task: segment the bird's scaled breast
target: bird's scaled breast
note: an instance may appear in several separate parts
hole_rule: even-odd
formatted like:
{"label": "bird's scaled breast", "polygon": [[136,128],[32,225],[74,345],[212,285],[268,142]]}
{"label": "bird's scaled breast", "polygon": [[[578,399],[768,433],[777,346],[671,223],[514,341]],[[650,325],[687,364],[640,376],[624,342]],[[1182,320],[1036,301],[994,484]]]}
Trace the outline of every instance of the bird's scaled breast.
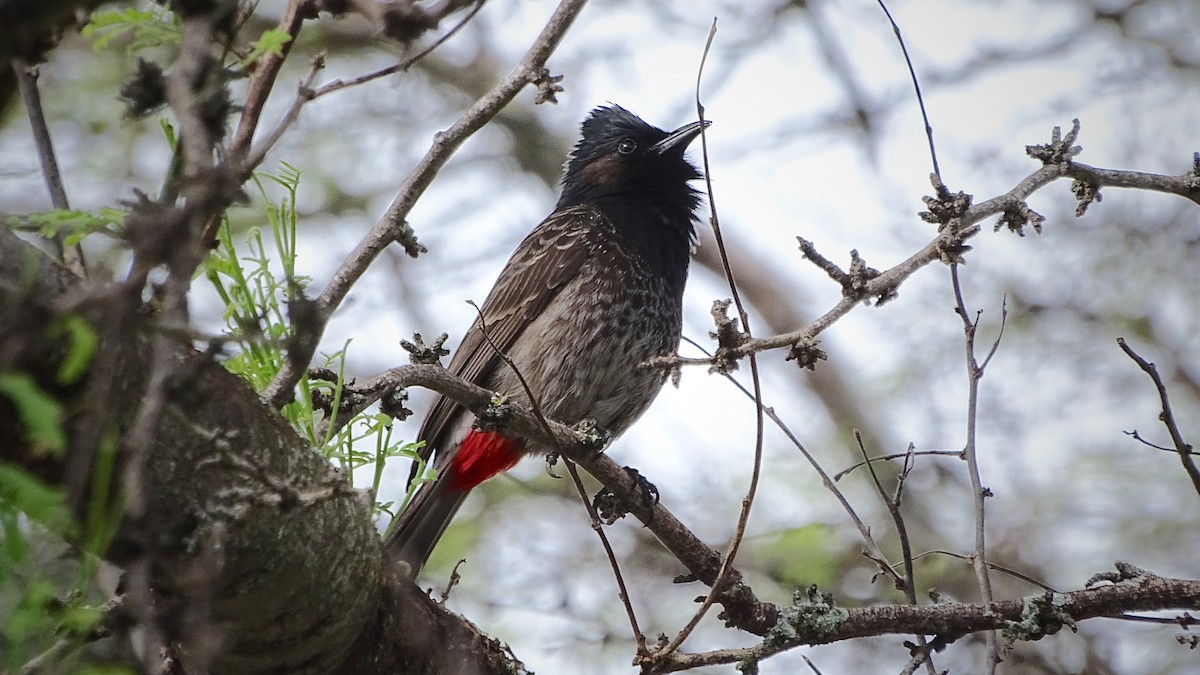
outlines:
{"label": "bird's scaled breast", "polygon": [[[534,392],[539,392],[538,406],[545,416],[569,423],[591,418],[614,435],[622,433],[648,408],[665,380],[666,371],[643,365],[653,357],[675,353],[681,333],[681,295],[666,287],[665,281],[614,250],[598,250],[576,277],[563,288],[545,310],[529,324],[521,338],[508,355]],[[526,403],[525,389],[507,365],[501,365],[491,388]]]}

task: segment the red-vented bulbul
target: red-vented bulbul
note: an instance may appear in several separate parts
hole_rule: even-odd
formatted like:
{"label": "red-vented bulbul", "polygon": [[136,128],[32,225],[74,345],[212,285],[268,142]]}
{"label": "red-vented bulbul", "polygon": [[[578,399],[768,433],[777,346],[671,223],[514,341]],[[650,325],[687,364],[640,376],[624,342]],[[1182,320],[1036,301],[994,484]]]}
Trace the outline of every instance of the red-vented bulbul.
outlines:
{"label": "red-vented bulbul", "polygon": [[[687,183],[701,175],[683,156],[687,146],[701,133],[702,123],[694,122],[669,133],[652,126],[618,105],[595,108],[582,124],[581,137],[566,165],[561,196],[553,212],[520,243],[497,280],[450,363],[449,372],[527,406],[531,404],[524,387],[496,350],[503,351],[527,382],[544,417],[571,424],[590,418],[615,439],[643,414],[664,384],[667,372],[642,365],[651,358],[675,353],[681,336],[681,307],[700,194]],[[385,546],[385,552],[419,572],[469,491],[487,478],[510,468],[523,456],[549,451],[506,432],[473,430],[474,415],[451,400],[439,396],[424,421],[417,438],[425,441],[424,457],[435,456],[436,479],[421,486],[403,512]]]}

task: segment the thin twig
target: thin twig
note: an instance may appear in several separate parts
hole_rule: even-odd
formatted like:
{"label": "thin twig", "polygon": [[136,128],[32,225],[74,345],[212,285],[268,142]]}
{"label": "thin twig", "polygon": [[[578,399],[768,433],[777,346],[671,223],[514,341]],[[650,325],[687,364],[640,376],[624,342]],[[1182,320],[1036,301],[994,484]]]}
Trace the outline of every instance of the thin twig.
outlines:
{"label": "thin twig", "polygon": [[[655,659],[677,650],[695,628],[723,590],[744,536],[760,478],[765,424],[764,420],[761,382],[756,358],[751,354],[749,361],[756,411],[756,432],[752,472],[732,540],[729,546],[716,579],[700,606],[689,621],[668,644],[653,655]],[[725,277],[739,315],[743,335],[748,339],[752,336],[748,313],[740,296],[721,232],[714,194],[705,125],[701,124],[700,135],[707,197],[710,211],[710,223],[714,236]],[[705,117],[700,95],[703,70],[717,30],[717,19],[713,18],[697,73],[695,101],[698,121],[704,122]]]}
{"label": "thin twig", "polygon": [[889,461],[897,459],[905,459],[911,456],[946,456],[962,458],[963,454],[961,450],[936,450],[918,451],[909,449],[910,451],[870,457],[862,461],[857,462],[839,472],[833,476],[833,480],[839,481],[844,477],[855,470],[864,466],[871,462],[884,461]]}
{"label": "thin twig", "polygon": [[477,0],[467,14],[448,31],[429,46],[409,59],[345,81],[338,79],[325,84],[313,90],[309,101],[339,90],[359,85],[400,72],[405,72],[455,35],[478,13],[484,4],[484,0]]}
{"label": "thin twig", "polygon": [[289,35],[291,39],[283,42],[278,53],[267,53],[258,61],[242,106],[238,125],[229,145],[228,154],[232,157],[241,157],[248,153],[254,134],[261,119],[262,111],[273,88],[278,74],[296,41],[304,19],[302,10],[305,0],[290,0],[281,18],[277,29]]}
{"label": "thin twig", "polygon": [[[965,356],[968,378],[968,402],[966,414],[966,438],[963,452],[971,485],[975,532],[975,543],[972,562],[980,590],[982,601],[986,604],[994,601],[986,556],[986,530],[985,501],[991,494],[990,489],[983,486],[979,470],[976,441],[978,409],[979,386],[984,370],[975,358],[975,340],[978,323],[978,312],[973,320],[966,308],[958,273],[958,264],[951,264],[950,273],[956,304],[955,310],[963,324],[965,347]],[[998,640],[994,631],[988,631],[985,635],[987,647],[987,673],[994,673],[1000,660]]]}
{"label": "thin twig", "polygon": [[568,458],[563,458],[579,496],[588,514],[591,527],[598,537],[605,551],[617,585],[619,597],[623,604],[634,636],[639,656],[645,654],[647,650],[645,635],[640,629],[629,592],[621,571],[617,557],[604,531],[599,517],[592,502],[588,497],[587,492],[574,462]]}
{"label": "thin twig", "polygon": [[1161,420],[1168,431],[1185,471],[1188,475],[1197,494],[1200,495],[1200,471],[1197,467],[1192,455],[1193,446],[1185,441],[1179,428],[1171,407],[1167,389],[1154,363],[1148,361],[1135,352],[1122,336],[1117,341],[1120,347],[1152,380],[1157,390],[1160,399],[1162,411],[1160,415]]}
{"label": "thin twig", "polygon": [[[1057,589],[1027,575],[1007,567],[990,562],[987,563],[989,569],[993,570],[1020,580],[1048,592],[1057,593]],[[958,559],[973,564],[973,556],[961,554],[944,550],[933,550],[914,556],[914,561],[930,555],[942,555]]]}
{"label": "thin twig", "polygon": [[[37,83],[37,67],[21,59],[14,59],[11,64],[31,127],[41,169],[50,197],[53,208],[63,210],[70,208],[49,129],[46,120]],[[87,278],[87,270],[81,246],[77,243],[70,247],[64,245],[65,235],[61,232],[55,232],[52,239],[56,252],[66,268],[79,278]]]}
{"label": "thin twig", "polygon": [[[837,477],[831,478],[814,456],[776,412],[773,406],[769,406],[764,403],[762,407],[763,412],[787,438],[792,445],[797,449],[821,479],[823,487],[831,493],[846,512],[862,537],[867,550],[863,554],[878,566],[880,570],[897,585],[902,584],[902,579],[887,560],[885,555],[873,536],[870,527],[862,520],[841,490],[836,486]],[[729,374],[724,375],[744,395],[753,402],[754,394]],[[701,351],[707,353],[706,349],[694,341],[685,337],[684,339]],[[954,455],[961,455],[961,452],[953,452]]]}
{"label": "thin twig", "polygon": [[[904,482],[913,466],[913,445],[909,446],[902,469],[898,475],[896,489],[893,496],[889,497],[872,463],[860,432],[855,430],[854,435],[876,490],[887,508],[895,526],[901,549],[904,572],[903,584],[899,584],[909,604],[917,605],[915,576],[912,551],[903,515],[900,510]],[[920,648],[918,653],[913,655],[910,673],[923,663],[933,673],[934,666],[925,636],[918,633],[913,636]]]}
{"label": "thin twig", "polygon": [[912,81],[927,137],[931,159],[933,172],[940,180],[941,176],[933,134],[933,129],[930,122],[921,90],[920,83],[899,26],[893,17],[889,9],[882,0],[876,0],[885,14],[892,28],[900,47]]}
{"label": "thin twig", "polygon": [[293,123],[298,119],[301,110],[306,102],[312,100],[312,92],[311,87],[317,76],[325,66],[325,59],[322,53],[313,58],[308,75],[298,88],[297,93],[291,105],[279,122],[265,139],[238,164],[237,169],[240,176],[246,177],[264,161],[265,157]]}

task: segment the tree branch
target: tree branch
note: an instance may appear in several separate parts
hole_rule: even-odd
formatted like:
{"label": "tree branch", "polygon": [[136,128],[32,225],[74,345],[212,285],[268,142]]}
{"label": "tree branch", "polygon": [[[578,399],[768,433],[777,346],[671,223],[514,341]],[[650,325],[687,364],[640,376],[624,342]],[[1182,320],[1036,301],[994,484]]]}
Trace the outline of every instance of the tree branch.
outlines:
{"label": "tree branch", "polygon": [[[116,474],[125,462],[145,460],[138,486],[144,506],[141,522],[124,521],[104,555],[116,565],[152,557],[153,610],[166,617],[200,611],[203,623],[189,627],[211,652],[213,672],[361,673],[365,674],[447,672],[495,673],[524,672],[523,666],[504,647],[481,634],[473,625],[435,603],[411,582],[383,570],[379,538],[371,523],[370,497],[349,489],[344,479],[242,380],[185,344],[177,344],[145,456],[130,458],[124,441],[149,391],[150,374],[143,358],[161,332],[147,316],[122,332],[106,334],[97,355],[112,354],[111,386],[99,412],[102,432],[93,439],[115,450]],[[27,373],[67,411],[77,411],[93,392],[86,386],[59,382],[58,371],[69,350],[54,322],[78,308],[86,319],[103,319],[104,305],[80,297],[102,297],[106,289],[87,286],[8,230],[0,227],[0,371]],[[32,441],[10,405],[0,405],[0,455],[51,484],[60,486],[67,473],[64,463]],[[91,417],[77,413],[63,423],[71,445]],[[85,487],[110,489],[88,464]]]}
{"label": "tree branch", "polygon": [[1087,619],[1112,616],[1122,612],[1173,609],[1200,610],[1200,581],[1158,577],[1151,574],[1141,574],[1112,584],[1062,593],[1049,593],[1017,599],[975,604],[948,603],[922,606],[904,604],[845,609],[816,602],[799,602],[783,610],[781,623],[760,645],[695,654],[674,653],[659,672],[676,672],[710,665],[757,661],[778,653],[801,646],[825,644],[868,636],[914,633],[936,636],[935,644],[945,645],[966,634],[989,630],[1003,630],[1006,640],[1037,640],[1056,633],[1065,626],[1074,631],[1077,622]]}
{"label": "tree branch", "polygon": [[[1102,187],[1123,187],[1177,195],[1200,205],[1200,167],[1176,177],[1132,171],[1097,168],[1071,161],[1064,161],[1056,164],[1047,164],[1020,181],[1007,193],[969,207],[961,216],[951,219],[928,244],[902,262],[866,281],[854,296],[844,296],[838,303],[807,326],[790,332],[768,337],[749,339],[733,348],[721,351],[719,357],[733,359],[773,349],[785,348],[814,339],[867,298],[887,297],[915,272],[936,260],[944,259],[948,250],[954,250],[981,231],[978,223],[992,216],[1010,214],[1032,214],[1025,202],[1030,195],[1060,178],[1072,178],[1086,183],[1097,190]],[[657,364],[666,367],[689,365],[714,366],[714,359],[676,356],[657,360]]]}

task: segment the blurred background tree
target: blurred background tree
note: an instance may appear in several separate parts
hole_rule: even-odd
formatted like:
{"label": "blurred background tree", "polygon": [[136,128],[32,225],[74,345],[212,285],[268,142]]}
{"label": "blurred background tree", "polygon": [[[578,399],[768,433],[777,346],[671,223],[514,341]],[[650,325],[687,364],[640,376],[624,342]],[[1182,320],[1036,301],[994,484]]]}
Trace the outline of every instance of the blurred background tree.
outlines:
{"label": "blurred background tree", "polygon": [[[932,165],[902,54],[882,11],[871,2],[609,2],[589,5],[548,65],[564,78],[557,106],[537,105],[526,91],[461,148],[406,218],[429,253],[413,261],[394,245],[378,258],[329,323],[317,351],[332,354],[349,341],[345,371],[360,379],[408,360],[398,342],[416,332],[460,338],[494,278],[517,241],[552,208],[560,168],[586,111],[605,100],[618,103],[669,129],[693,117],[696,71],[712,16],[719,26],[701,89],[707,117],[710,170],[726,245],[758,337],[798,329],[838,302],[841,290],[799,254],[796,235],[845,268],[851,248],[880,270],[898,263],[932,239],[937,229],[918,218]],[[1110,189],[1078,219],[1068,183],[1059,180],[1029,199],[1046,220],[1040,234],[984,230],[960,271],[967,309],[980,314],[979,355],[1005,330],[981,385],[976,443],[987,500],[988,561],[1060,589],[1078,588],[1120,559],[1166,576],[1197,578],[1198,523],[1195,492],[1176,455],[1139,444],[1126,430],[1168,446],[1154,386],[1115,343],[1119,335],[1158,365],[1186,435],[1200,408],[1199,217],[1195,204],[1171,196]],[[1083,163],[1177,176],[1191,169],[1200,121],[1200,7],[1183,1],[1041,2],[892,2],[925,94],[944,181],[981,201],[1004,192],[1038,167],[1023,150],[1078,117]],[[267,169],[283,161],[299,169],[297,270],[319,289],[385,209],[429,142],[516,64],[553,9],[546,3],[491,1],[450,40],[408,70],[313,100],[267,158]],[[425,571],[423,583],[442,589],[456,560],[467,558],[448,603],[541,672],[606,673],[628,671],[633,645],[608,565],[569,481],[554,479],[538,462],[527,462],[472,496]],[[963,331],[946,267],[936,262],[910,278],[890,304],[857,309],[820,336],[827,358],[812,372],[799,369],[778,350],[759,356],[765,400],[831,474],[860,461],[855,429],[871,455],[963,448],[968,424]],[[753,469],[754,403],[721,376],[685,366],[681,381],[608,453],[653,480],[665,505],[715,549],[725,550]],[[159,189],[172,156],[156,118],[129,120],[115,92],[137,67],[128,33],[104,45],[69,32],[40,69],[39,84],[72,207],[92,212]],[[794,589],[816,584],[848,606],[905,601],[862,553],[862,540],[845,512],[783,433],[767,424],[762,481],[737,565],[761,599],[787,604]],[[974,551],[973,495],[964,464],[957,456],[919,456],[905,484],[903,513],[916,558],[917,589],[966,603],[980,600],[975,575],[965,557]],[[999,669],[1006,673],[1191,673],[1200,657],[1175,642],[1178,626],[1097,619],[1046,640],[1016,643]],[[282,117],[316,53],[326,54],[319,83],[352,78],[407,58],[432,43],[434,32],[407,46],[382,35],[378,15],[359,10],[305,24],[262,116],[264,129]],[[695,611],[696,584],[669,584],[683,569],[639,524],[628,519],[609,529],[643,632],[673,634]],[[25,214],[49,209],[24,109],[13,102],[0,132],[0,204],[5,213]],[[894,635],[795,650],[762,662],[761,673],[801,673],[807,656],[823,672],[897,672],[910,658]],[[711,233],[704,230],[685,301],[685,335],[710,348],[710,303],[728,295]],[[864,469],[838,483],[892,561],[901,559],[892,521]],[[934,657],[938,672],[983,672],[984,639],[969,635]],[[727,630],[712,611],[684,647],[691,651],[756,644],[755,637]],[[92,274],[123,274],[131,259],[125,248],[89,238],[83,242]],[[190,298],[196,328],[219,332],[224,305],[199,283]],[[285,3],[266,1],[250,8],[243,36],[274,28]],[[1040,589],[1011,575],[992,573],[997,599],[1032,595]],[[390,463],[379,499],[400,499],[408,467]],[[253,204],[229,212],[235,230],[261,224],[262,208]],[[170,46],[142,50],[142,58],[167,59]],[[396,428],[400,436],[416,435],[416,419]],[[429,396],[412,389],[417,413]],[[230,84],[240,102],[246,80]],[[746,367],[732,376],[749,387]]]}

